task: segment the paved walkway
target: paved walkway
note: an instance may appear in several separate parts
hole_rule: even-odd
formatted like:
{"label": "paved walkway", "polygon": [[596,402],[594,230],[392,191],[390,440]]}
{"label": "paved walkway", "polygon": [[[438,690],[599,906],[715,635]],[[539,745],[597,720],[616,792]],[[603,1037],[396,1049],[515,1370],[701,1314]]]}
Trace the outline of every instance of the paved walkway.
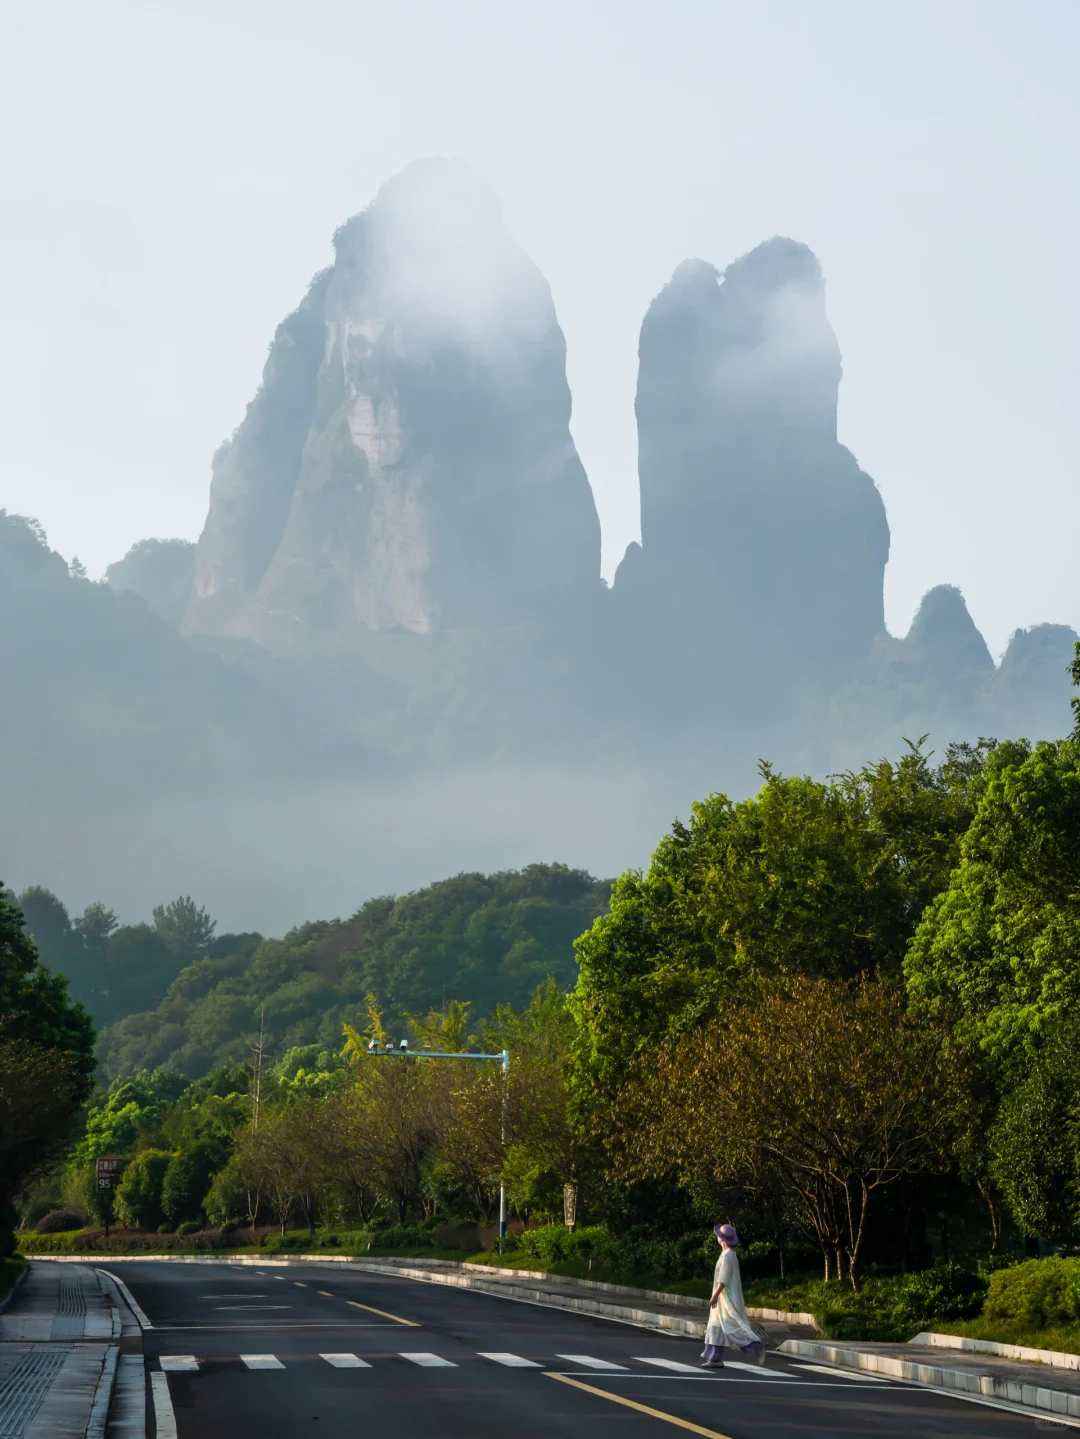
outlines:
{"label": "paved walkway", "polygon": [[915,1343],[878,1344],[791,1339],[784,1344],[781,1352],[871,1374],[880,1374],[929,1387],[980,1396],[1062,1417],[1080,1418],[1080,1371],[1055,1368],[1043,1363],[1016,1360],[994,1355]]}
{"label": "paved walkway", "polygon": [[33,1261],[29,1275],[0,1319],[0,1439],[103,1439],[121,1346],[137,1330],[112,1282],[89,1266]]}

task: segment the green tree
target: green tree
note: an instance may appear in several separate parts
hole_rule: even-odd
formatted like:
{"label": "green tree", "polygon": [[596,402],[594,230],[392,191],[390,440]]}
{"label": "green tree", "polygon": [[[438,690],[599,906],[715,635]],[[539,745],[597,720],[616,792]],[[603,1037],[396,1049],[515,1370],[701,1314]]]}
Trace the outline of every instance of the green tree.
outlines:
{"label": "green tree", "polygon": [[185,1221],[198,1221],[205,1217],[203,1205],[216,1172],[224,1166],[228,1158],[228,1147],[220,1140],[203,1138],[186,1145],[172,1156],[163,1177],[161,1191],[161,1207],[166,1217],[174,1227]]}
{"label": "green tree", "polygon": [[164,1216],[162,1205],[162,1184],[172,1158],[169,1152],[153,1148],[148,1148],[140,1151],[125,1168],[115,1192],[114,1211],[119,1222],[126,1227],[156,1230],[161,1226]]}
{"label": "green tree", "polygon": [[1050,1241],[1074,1243],[1080,1221],[1080,1050],[1075,1022],[1050,1033],[1032,1056],[1027,1073],[1005,1097],[989,1135],[990,1175],[1003,1193],[1014,1220],[1023,1232]]}
{"label": "green tree", "polygon": [[216,925],[204,908],[197,906],[190,896],[181,896],[167,905],[156,906],[153,911],[154,928],[176,953],[188,962],[204,956],[213,939]]}
{"label": "green tree", "polygon": [[25,930],[21,913],[0,885],[0,1257],[11,1251],[15,1212],[12,1199],[35,1174],[54,1160],[68,1141],[73,1118],[88,1093],[93,1069],[93,1029],[87,1012],[69,997],[66,981],[40,964],[34,943]]}
{"label": "green tree", "polygon": [[1039,1036],[1076,1010],[1080,990],[1080,747],[1075,741],[1030,745],[1023,740],[999,744],[987,762],[982,795],[947,888],[929,908],[911,943],[905,966],[910,997],[922,1011],[950,1023],[959,1038],[981,1045],[993,1061],[1006,1068],[1023,1051],[1037,1046]]}
{"label": "green tree", "polygon": [[761,978],[788,969],[835,979],[900,971],[907,944],[927,904],[945,886],[977,799],[988,741],[976,747],[952,746],[939,766],[916,744],[896,763],[885,761],[821,781],[779,775],[763,764],[764,783],[756,796],[740,803],[718,794],[693,805],[689,826],[677,821],[657,848],[647,872],[628,871],[616,882],[610,907],[576,943],[581,973],[572,1003],[578,1022],[574,1073],[578,1104],[609,1104],[641,1051],[688,1029],[736,998],[751,995]]}
{"label": "green tree", "polygon": [[76,1151],[77,1162],[88,1163],[102,1155],[123,1155],[131,1153],[144,1136],[159,1130],[167,1109],[176,1103],[187,1087],[186,1077],[174,1071],[159,1069],[116,1080],[102,1097],[88,1109],[84,1133]]}
{"label": "green tree", "polygon": [[621,1172],[632,1179],[659,1178],[674,1172],[684,1184],[742,1189],[755,1200],[765,1189],[780,1193],[823,1249],[826,1268],[857,1287],[868,1226],[879,1193],[905,1176],[943,1165],[965,1096],[950,1058],[934,1031],[905,1014],[901,986],[889,979],[848,982],[790,973],[765,982],[755,1003],[735,1005],[681,1042],[650,1057],[621,1096],[616,1110]]}

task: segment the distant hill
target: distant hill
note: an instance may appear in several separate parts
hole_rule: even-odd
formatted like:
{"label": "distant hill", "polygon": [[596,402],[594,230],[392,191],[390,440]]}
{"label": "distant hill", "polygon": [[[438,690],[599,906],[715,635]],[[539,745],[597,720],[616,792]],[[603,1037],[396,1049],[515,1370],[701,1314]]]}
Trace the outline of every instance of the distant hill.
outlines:
{"label": "distant hill", "polygon": [[67,811],[206,794],[275,780],[370,768],[372,760],[350,739],[266,690],[251,673],[199,647],[153,611],[139,594],[88,581],[49,548],[45,535],[33,521],[0,511],[0,749],[3,755],[8,820],[14,803],[42,811],[60,805]]}
{"label": "distant hill", "polygon": [[491,875],[463,873],[410,894],[369,899],[350,919],[306,923],[279,940],[253,935],[225,935],[208,946],[207,954],[180,971],[155,1009],[121,1018],[103,1031],[99,1051],[110,1076],[166,1064],[196,1078],[217,1064],[245,1059],[264,1013],[270,1053],[279,1054],[296,1045],[340,1046],[342,1022],[363,1016],[367,994],[376,994],[392,1022],[408,1012],[423,1014],[451,999],[469,1002],[472,1021],[492,1011],[498,1003],[525,1004],[537,986],[549,978],[568,988],[577,979],[573,942],[608,905],[611,883],[559,864],[536,864]]}

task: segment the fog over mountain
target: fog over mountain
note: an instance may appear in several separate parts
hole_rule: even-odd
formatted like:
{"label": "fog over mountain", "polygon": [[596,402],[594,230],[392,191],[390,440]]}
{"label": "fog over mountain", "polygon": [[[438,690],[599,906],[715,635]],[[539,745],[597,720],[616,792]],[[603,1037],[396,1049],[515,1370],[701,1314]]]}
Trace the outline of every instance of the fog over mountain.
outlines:
{"label": "fog over mountain", "polygon": [[260,389],[214,458],[207,519],[199,542],[143,540],[95,586],[69,569],[25,521],[0,517],[5,658],[22,683],[0,701],[0,724],[13,785],[0,828],[0,873],[17,882],[41,879],[89,901],[111,863],[124,869],[124,903],[150,902],[162,868],[213,901],[226,924],[268,928],[470,867],[492,870],[552,856],[603,874],[644,860],[667,820],[709,790],[748,791],[758,759],[817,773],[876,757],[928,732],[933,746],[982,734],[1048,737],[1067,731],[1072,630],[1052,623],[1017,632],[998,667],[948,576],[928,593],[906,637],[886,632],[882,599],[890,532],[878,488],[836,436],[842,352],[827,318],[822,270],[805,244],[776,236],[720,269],[721,257],[684,259],[650,305],[641,327],[637,400],[642,541],[629,547],[610,589],[601,580],[597,510],[572,435],[563,337],[547,282],[509,234],[492,191],[462,163],[427,160],[408,167],[335,234],[335,258],[274,334]]}

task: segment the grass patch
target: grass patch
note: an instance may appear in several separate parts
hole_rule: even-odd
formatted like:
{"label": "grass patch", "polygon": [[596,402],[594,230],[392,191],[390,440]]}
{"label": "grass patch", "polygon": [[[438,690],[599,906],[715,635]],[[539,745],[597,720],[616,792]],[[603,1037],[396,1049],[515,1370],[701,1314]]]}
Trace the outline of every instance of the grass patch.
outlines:
{"label": "grass patch", "polygon": [[1017,1323],[980,1317],[975,1319],[934,1325],[934,1332],[963,1337],[1080,1355],[1080,1323],[1034,1328]]}

